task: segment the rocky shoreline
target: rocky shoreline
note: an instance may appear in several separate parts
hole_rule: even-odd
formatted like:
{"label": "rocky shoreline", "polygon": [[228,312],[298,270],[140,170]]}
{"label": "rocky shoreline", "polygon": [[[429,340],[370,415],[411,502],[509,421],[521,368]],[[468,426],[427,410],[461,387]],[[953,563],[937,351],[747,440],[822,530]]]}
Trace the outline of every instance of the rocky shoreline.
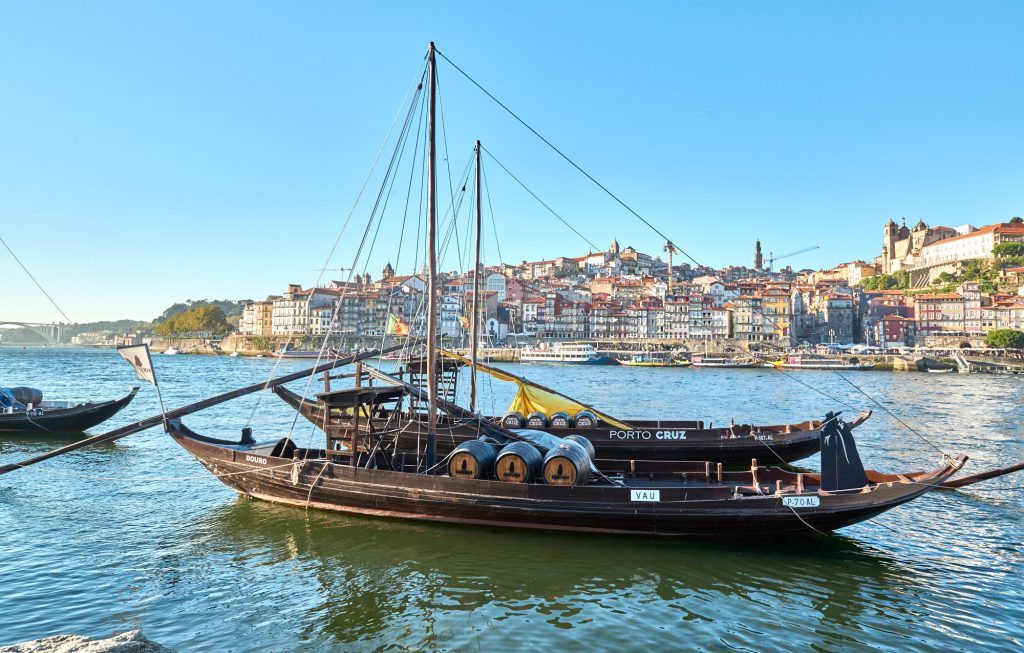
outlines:
{"label": "rocky shoreline", "polygon": [[103,639],[96,639],[74,634],[62,634],[6,646],[0,646],[0,653],[176,653],[172,650],[153,641],[142,635],[141,630],[132,630]]}

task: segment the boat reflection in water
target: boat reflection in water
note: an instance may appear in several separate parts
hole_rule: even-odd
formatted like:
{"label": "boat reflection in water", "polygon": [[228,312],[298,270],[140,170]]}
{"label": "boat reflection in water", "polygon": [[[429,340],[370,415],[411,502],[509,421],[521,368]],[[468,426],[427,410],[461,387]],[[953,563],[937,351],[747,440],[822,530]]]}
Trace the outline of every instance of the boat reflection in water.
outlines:
{"label": "boat reflection in water", "polygon": [[[603,646],[627,649],[666,644],[666,630],[685,629],[688,646],[764,648],[763,634],[777,632],[779,618],[791,623],[787,644],[796,650],[815,645],[831,650],[880,641],[883,637],[920,636],[920,626],[900,617],[923,571],[900,563],[883,550],[840,536],[802,541],[799,546],[767,540],[756,549],[727,543],[656,542],[610,536],[591,540],[585,546],[577,536],[369,520],[313,511],[306,515],[288,508],[241,498],[204,515],[191,527],[197,554],[228,559],[243,549],[251,562],[236,582],[263,589],[246,606],[251,621],[274,627],[273,641],[301,635],[312,650],[370,649],[400,641],[410,649],[502,649],[501,642],[524,639],[572,649],[581,636],[598,637]],[[301,578],[315,582],[290,606],[283,585]],[[632,619],[601,620],[610,611]]]}

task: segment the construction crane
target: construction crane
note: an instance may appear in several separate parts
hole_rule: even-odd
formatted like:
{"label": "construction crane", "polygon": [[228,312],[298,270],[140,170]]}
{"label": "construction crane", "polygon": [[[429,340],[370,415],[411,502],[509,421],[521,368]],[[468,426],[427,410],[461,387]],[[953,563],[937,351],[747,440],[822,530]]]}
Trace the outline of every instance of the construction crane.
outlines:
{"label": "construction crane", "polygon": [[671,241],[667,241],[664,249],[668,254],[667,294],[667,296],[672,296],[673,292],[673,254],[678,250]]}
{"label": "construction crane", "polygon": [[777,256],[770,252],[767,258],[767,268],[769,272],[773,271],[774,261],[779,260],[818,249],[820,247],[816,245],[814,246],[808,247],[789,253]]}

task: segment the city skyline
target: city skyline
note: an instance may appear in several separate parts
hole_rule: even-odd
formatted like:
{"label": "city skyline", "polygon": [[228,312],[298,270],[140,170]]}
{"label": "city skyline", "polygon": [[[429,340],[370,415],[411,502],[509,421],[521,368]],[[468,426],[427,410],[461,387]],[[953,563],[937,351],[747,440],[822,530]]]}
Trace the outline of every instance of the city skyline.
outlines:
{"label": "city skyline", "polygon": [[[0,126],[0,192],[6,241],[74,322],[124,318],[151,319],[172,303],[189,298],[261,298],[292,282],[312,286],[430,39],[444,52],[701,263],[716,267],[751,264],[755,238],[777,255],[815,245],[820,249],[785,261],[797,268],[822,268],[879,254],[882,224],[889,218],[949,226],[993,224],[1019,214],[1024,129],[1016,115],[1024,86],[1015,60],[1013,28],[1024,11],[1010,2],[967,13],[947,4],[896,7],[874,4],[851,8],[743,6],[743,11],[700,5],[629,13],[601,4],[586,13],[536,4],[514,12],[488,8],[474,20],[452,8],[429,15],[409,7],[405,17],[372,9],[313,4],[289,10],[254,5],[247,12],[185,4],[144,11],[126,4],[97,8],[70,4],[0,8],[0,51],[9,62],[9,120]],[[456,177],[476,137],[565,218],[601,248],[613,239],[657,256],[664,242],[559,159],[441,62],[451,173]],[[488,172],[503,260],[508,263],[587,253],[588,245],[551,217],[490,162]],[[0,318],[47,322],[63,319],[3,250],[0,271],[8,281]],[[375,279],[396,253],[382,246],[365,265]],[[344,242],[327,268],[350,266],[356,243]],[[484,261],[498,264],[494,234],[488,234]],[[387,34],[354,26],[389,26]],[[558,25],[584,26],[567,36]]]}

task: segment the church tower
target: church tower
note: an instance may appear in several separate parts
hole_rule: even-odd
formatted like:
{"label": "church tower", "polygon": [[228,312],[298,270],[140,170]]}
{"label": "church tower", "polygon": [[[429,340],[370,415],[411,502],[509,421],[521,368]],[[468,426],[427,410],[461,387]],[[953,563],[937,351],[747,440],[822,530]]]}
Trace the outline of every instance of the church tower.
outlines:
{"label": "church tower", "polygon": [[886,259],[891,260],[896,257],[896,243],[899,239],[898,234],[898,228],[895,222],[890,219],[884,227],[883,234],[883,252]]}
{"label": "church tower", "polygon": [[618,255],[620,252],[620,248],[617,239],[613,239],[612,243],[608,251],[611,255]]}
{"label": "church tower", "polygon": [[384,268],[382,274],[382,279],[384,280],[389,279],[394,276],[394,271],[389,261]]}
{"label": "church tower", "polygon": [[759,239],[755,242],[754,267],[755,270],[759,270],[763,268],[763,259],[761,245]]}

